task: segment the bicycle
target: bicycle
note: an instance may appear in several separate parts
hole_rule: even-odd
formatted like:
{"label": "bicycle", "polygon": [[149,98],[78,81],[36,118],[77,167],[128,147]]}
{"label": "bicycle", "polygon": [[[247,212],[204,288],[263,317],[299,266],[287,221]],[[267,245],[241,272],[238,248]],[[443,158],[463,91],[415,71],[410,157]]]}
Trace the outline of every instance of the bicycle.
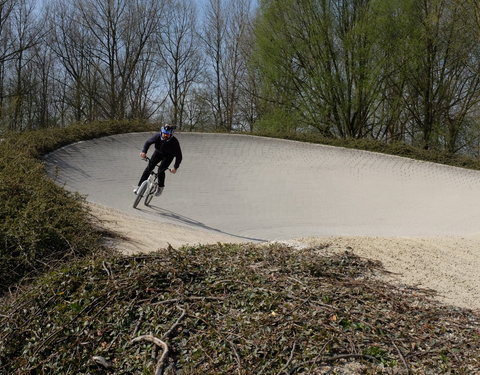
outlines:
{"label": "bicycle", "polygon": [[[149,206],[152,199],[158,187],[158,174],[154,168],[150,174],[147,180],[146,180],[138,187],[133,205],[133,209],[137,207],[143,197],[145,196],[144,205]],[[147,157],[144,160],[148,162],[151,160]]]}

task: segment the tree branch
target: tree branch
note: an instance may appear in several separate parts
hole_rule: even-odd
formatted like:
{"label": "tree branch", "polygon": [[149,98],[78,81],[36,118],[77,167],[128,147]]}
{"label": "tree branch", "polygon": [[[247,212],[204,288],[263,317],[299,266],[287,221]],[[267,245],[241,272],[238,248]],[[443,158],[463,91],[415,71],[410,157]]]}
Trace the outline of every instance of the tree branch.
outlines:
{"label": "tree branch", "polygon": [[157,338],[152,335],[143,335],[131,340],[131,343],[136,343],[141,341],[145,341],[153,343],[163,349],[163,353],[159,360],[158,359],[157,366],[155,371],[155,375],[163,375],[164,370],[164,366],[169,354],[169,348],[167,344],[163,341]]}

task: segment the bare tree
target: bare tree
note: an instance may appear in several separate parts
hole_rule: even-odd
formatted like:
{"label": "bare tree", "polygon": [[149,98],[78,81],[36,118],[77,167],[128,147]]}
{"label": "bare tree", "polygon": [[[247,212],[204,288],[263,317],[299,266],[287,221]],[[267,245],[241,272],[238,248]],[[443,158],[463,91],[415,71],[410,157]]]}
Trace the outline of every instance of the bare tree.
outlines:
{"label": "bare tree", "polygon": [[129,106],[130,111],[127,115],[128,118],[147,119],[151,118],[154,115],[158,108],[158,104],[155,98],[154,92],[156,91],[160,84],[159,82],[160,78],[155,68],[155,61],[157,57],[153,44],[151,47],[147,48],[138,63],[132,76],[132,78],[128,92],[129,98]]}
{"label": "bare tree", "polygon": [[81,0],[74,4],[74,22],[78,24],[78,28],[91,42],[90,48],[86,51],[89,70],[94,69],[95,85],[90,86],[95,88],[96,95],[91,98],[101,109],[104,117],[112,119],[118,119],[126,117],[129,112],[128,106],[130,97],[135,85],[146,80],[135,80],[140,62],[152,61],[144,58],[148,53],[147,48],[156,31],[157,19],[161,14],[162,3],[154,0]]}
{"label": "bare tree", "polygon": [[34,84],[30,93],[32,110],[30,121],[33,128],[43,128],[58,125],[54,102],[56,98],[55,93],[59,85],[56,71],[59,66],[56,64],[54,56],[51,50],[47,47],[45,42],[34,47],[32,60],[29,66],[29,74],[32,78]]}
{"label": "bare tree", "polygon": [[79,122],[85,120],[92,120],[97,117],[92,105],[88,105],[89,99],[97,96],[95,89],[97,85],[92,84],[95,80],[95,72],[91,64],[92,49],[96,47],[93,39],[79,21],[79,11],[70,3],[66,3],[62,1],[56,1],[51,5],[50,18],[51,28],[52,32],[48,41],[49,46],[56,55],[62,66],[65,73],[62,80],[63,87],[62,91],[63,95],[58,101],[65,104],[69,110],[62,109],[62,115],[63,121],[69,121],[69,117],[74,121]]}
{"label": "bare tree", "polygon": [[10,38],[7,49],[10,51],[3,53],[3,62],[11,63],[10,90],[7,94],[11,111],[11,116],[10,129],[21,130],[32,127],[31,121],[27,121],[28,116],[24,117],[25,111],[31,104],[27,99],[32,90],[33,81],[27,69],[26,69],[34,56],[33,48],[41,39],[42,35],[38,26],[38,21],[35,19],[33,2],[29,0],[18,0],[9,14]]}
{"label": "bare tree", "polygon": [[0,0],[0,121],[3,123],[7,123],[7,114],[5,98],[7,94],[7,85],[6,81],[8,72],[6,62],[14,56],[16,52],[16,49],[13,44],[13,39],[11,27],[11,15],[17,3],[15,0]]}
{"label": "bare tree", "polygon": [[197,87],[192,89],[186,100],[184,108],[184,113],[186,130],[192,131],[195,130],[203,130],[210,129],[213,122],[211,108],[208,98],[209,96],[205,89],[200,87]]}
{"label": "bare tree", "polygon": [[244,24],[244,28],[239,39],[239,43],[242,65],[242,69],[239,78],[238,108],[239,116],[238,121],[242,129],[248,131],[253,131],[254,125],[260,115],[260,86],[261,78],[260,73],[257,67],[253,62],[253,56],[255,48],[255,41],[254,24],[252,16],[248,14],[248,18]]}
{"label": "bare tree", "polygon": [[239,124],[236,117],[238,113],[237,111],[240,83],[246,73],[246,66],[245,55],[242,51],[243,42],[251,21],[251,0],[209,0],[203,35],[206,48],[206,55],[211,64],[209,73],[211,77],[210,81],[211,101],[216,127],[229,131]]}
{"label": "bare tree", "polygon": [[8,60],[13,58],[19,51],[13,35],[12,24],[12,18],[14,10],[20,5],[20,0],[0,0],[0,64]]}
{"label": "bare tree", "polygon": [[209,0],[207,13],[205,23],[203,36],[206,47],[206,54],[211,64],[213,78],[210,83],[212,91],[212,99],[211,103],[215,121],[215,128],[227,128],[223,109],[224,97],[224,93],[222,89],[222,73],[223,57],[225,49],[226,29],[226,12],[224,9],[222,0]]}
{"label": "bare tree", "polygon": [[197,30],[196,8],[192,2],[187,0],[173,0],[167,12],[167,17],[168,21],[161,31],[159,38],[159,53],[162,64],[165,68],[166,81],[168,86],[168,96],[172,105],[172,122],[180,128],[184,126],[184,113],[187,97],[193,85],[198,82],[201,71],[201,66],[202,58],[200,48],[200,42]]}
{"label": "bare tree", "polygon": [[240,96],[242,85],[245,89],[245,85],[248,76],[247,67],[247,63],[252,45],[247,42],[252,30],[251,25],[251,0],[240,0],[234,1],[230,0],[229,4],[231,17],[227,25],[227,41],[226,58],[224,64],[224,80],[226,123],[228,129],[238,128],[242,126],[242,115],[240,109]]}

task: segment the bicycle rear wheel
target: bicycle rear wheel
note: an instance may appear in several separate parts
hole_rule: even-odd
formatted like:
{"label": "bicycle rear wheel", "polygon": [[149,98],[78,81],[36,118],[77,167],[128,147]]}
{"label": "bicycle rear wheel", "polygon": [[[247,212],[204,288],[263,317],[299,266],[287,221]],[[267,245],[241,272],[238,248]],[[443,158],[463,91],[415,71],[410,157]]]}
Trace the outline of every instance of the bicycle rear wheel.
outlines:
{"label": "bicycle rear wheel", "polygon": [[148,182],[149,181],[144,181],[140,186],[137,191],[137,193],[133,204],[133,208],[136,208],[139,203],[143,197],[147,188]]}

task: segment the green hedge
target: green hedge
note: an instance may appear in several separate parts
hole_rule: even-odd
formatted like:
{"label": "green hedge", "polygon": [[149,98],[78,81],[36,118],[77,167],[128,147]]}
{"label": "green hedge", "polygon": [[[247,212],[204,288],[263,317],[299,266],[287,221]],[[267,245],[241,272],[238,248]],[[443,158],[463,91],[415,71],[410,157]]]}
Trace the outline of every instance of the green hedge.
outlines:
{"label": "green hedge", "polygon": [[361,150],[376,152],[404,157],[447,165],[477,170],[480,170],[480,160],[475,158],[462,155],[449,153],[444,151],[434,150],[427,150],[411,146],[402,142],[387,143],[371,139],[350,139],[330,138],[324,137],[317,133],[308,132],[306,133],[283,133],[263,131],[254,132],[254,135],[293,140],[297,141],[315,143]]}
{"label": "green hedge", "polygon": [[100,248],[100,244],[98,230],[93,226],[92,221],[80,195],[67,192],[55,184],[46,174],[45,168],[41,160],[42,155],[67,144],[77,141],[120,133],[152,130],[154,126],[139,122],[98,122],[90,124],[20,133],[8,134],[0,143],[0,223],[0,295],[26,276],[33,276],[44,271],[59,260],[67,260],[78,255],[82,256]]}

